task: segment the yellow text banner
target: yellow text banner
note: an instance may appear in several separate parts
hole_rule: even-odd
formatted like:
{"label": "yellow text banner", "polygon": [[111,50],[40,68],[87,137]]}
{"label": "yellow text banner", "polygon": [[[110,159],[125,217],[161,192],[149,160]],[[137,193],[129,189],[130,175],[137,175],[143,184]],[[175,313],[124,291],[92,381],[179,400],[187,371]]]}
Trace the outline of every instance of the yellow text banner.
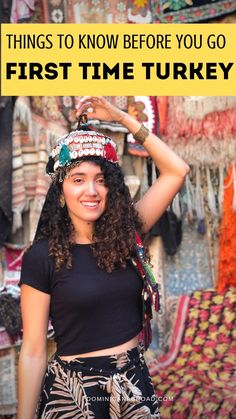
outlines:
{"label": "yellow text banner", "polygon": [[123,24],[1,24],[1,92],[3,96],[34,95],[150,95],[236,95],[236,24],[141,24],[137,25]]}

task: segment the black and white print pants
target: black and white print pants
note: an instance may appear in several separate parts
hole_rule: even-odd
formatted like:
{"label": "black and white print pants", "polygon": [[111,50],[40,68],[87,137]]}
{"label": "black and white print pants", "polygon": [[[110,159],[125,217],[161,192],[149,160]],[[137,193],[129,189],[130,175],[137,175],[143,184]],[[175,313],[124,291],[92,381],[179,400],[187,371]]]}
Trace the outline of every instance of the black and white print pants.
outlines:
{"label": "black and white print pants", "polygon": [[143,355],[143,348],[140,346],[117,355],[101,356],[81,358],[76,358],[71,361],[64,361],[55,353],[49,361],[42,388],[41,396],[38,405],[36,416],[37,419],[54,419],[58,418],[62,419],[67,418],[74,419],[79,418],[94,419],[147,419],[160,418],[159,407],[158,403]]}

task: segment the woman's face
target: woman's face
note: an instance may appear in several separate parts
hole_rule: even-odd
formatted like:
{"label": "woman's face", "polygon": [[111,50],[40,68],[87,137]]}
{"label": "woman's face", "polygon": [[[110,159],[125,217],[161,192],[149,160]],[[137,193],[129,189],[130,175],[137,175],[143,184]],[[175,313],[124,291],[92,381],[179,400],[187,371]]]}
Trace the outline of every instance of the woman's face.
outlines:
{"label": "woman's face", "polygon": [[68,212],[75,227],[78,226],[80,222],[95,222],[104,212],[106,208],[106,201],[108,190],[107,186],[105,184],[104,176],[100,167],[92,162],[84,161],[70,171],[68,176],[63,183],[62,190],[65,200]]}

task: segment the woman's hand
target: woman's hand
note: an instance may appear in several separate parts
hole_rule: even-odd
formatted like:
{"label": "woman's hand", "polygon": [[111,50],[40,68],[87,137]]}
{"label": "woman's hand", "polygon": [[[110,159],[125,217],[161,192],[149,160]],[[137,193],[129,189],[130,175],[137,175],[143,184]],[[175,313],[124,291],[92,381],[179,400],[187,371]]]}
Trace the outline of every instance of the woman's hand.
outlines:
{"label": "woman's hand", "polygon": [[89,119],[98,119],[102,121],[110,121],[121,122],[126,113],[114,106],[103,97],[101,96],[85,96],[79,100],[79,102],[76,108],[76,117],[78,118],[81,114],[86,113]]}

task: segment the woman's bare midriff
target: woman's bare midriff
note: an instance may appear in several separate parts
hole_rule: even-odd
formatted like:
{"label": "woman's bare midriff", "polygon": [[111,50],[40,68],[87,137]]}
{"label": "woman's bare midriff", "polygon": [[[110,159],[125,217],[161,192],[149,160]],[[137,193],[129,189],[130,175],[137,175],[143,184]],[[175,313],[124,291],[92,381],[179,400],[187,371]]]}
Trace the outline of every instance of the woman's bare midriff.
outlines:
{"label": "woman's bare midriff", "polygon": [[113,347],[87,353],[74,355],[68,356],[61,356],[59,357],[63,360],[70,361],[77,357],[90,357],[97,356],[112,355],[121,353],[131,349],[137,346],[138,344],[138,335],[133,338],[127,342],[123,344]]}

